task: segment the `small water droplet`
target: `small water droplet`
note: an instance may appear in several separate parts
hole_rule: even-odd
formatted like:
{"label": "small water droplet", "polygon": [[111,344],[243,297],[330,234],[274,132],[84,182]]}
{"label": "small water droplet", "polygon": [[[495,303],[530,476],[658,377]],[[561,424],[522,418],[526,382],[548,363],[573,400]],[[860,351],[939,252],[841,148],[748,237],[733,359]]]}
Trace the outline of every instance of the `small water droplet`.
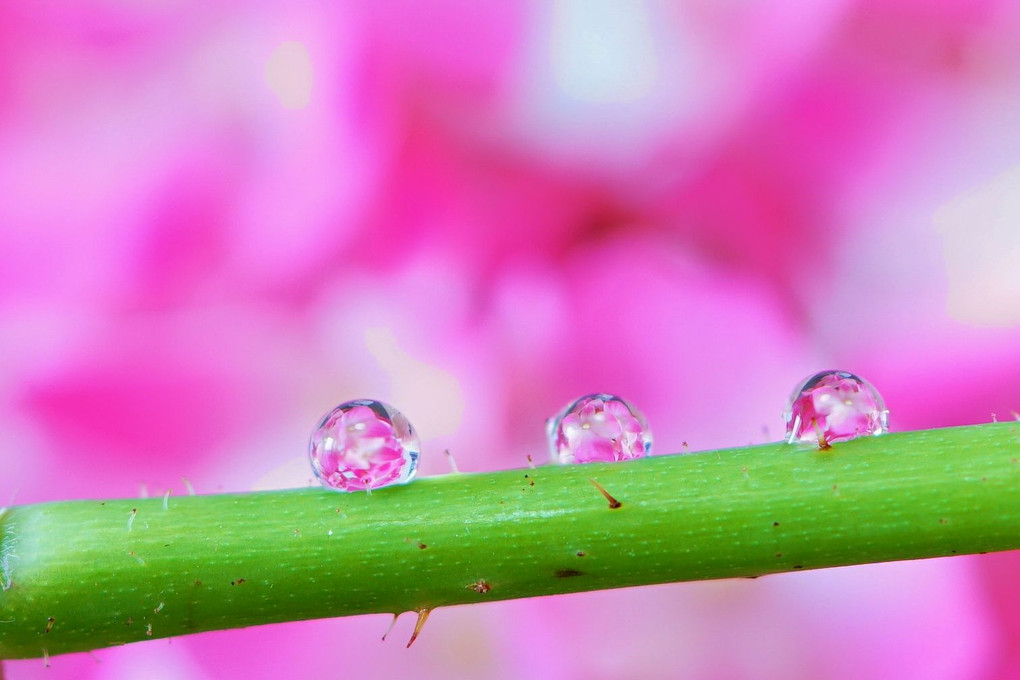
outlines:
{"label": "small water droplet", "polygon": [[416,472],[420,450],[419,440],[407,418],[396,409],[382,402],[370,400],[355,400],[340,404],[323,417],[310,439],[309,456],[314,473],[324,487],[341,491],[364,491],[411,481]]}
{"label": "small water droplet", "polygon": [[888,411],[880,394],[869,382],[849,372],[829,370],[817,373],[806,379],[793,391],[784,414],[787,442],[817,442],[822,449],[832,443],[846,441],[862,436],[883,434],[888,428]]}
{"label": "small water droplet", "polygon": [[583,396],[567,405],[558,415],[548,421],[547,433],[553,462],[561,464],[618,461],[643,457],[649,454],[652,444],[652,433],[642,413],[624,399],[611,394],[601,393]]}

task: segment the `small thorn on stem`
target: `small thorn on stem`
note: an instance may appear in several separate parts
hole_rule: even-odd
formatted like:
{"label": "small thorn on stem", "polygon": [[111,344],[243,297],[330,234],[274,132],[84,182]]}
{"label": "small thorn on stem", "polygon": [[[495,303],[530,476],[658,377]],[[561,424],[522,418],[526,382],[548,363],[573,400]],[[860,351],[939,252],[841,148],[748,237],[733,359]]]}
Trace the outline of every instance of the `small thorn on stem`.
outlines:
{"label": "small thorn on stem", "polygon": [[190,482],[187,477],[181,477],[182,481],[186,488],[188,495],[193,496],[195,495],[195,490]]}
{"label": "small thorn on stem", "polygon": [[686,454],[690,453],[690,448],[687,441],[682,441],[682,445],[683,451]]}
{"label": "small thorn on stem", "polygon": [[50,668],[49,654],[47,649],[44,648],[42,649],[44,666],[46,668]]}
{"label": "small thorn on stem", "polygon": [[149,498],[149,492],[147,484],[141,483],[139,487],[139,498]]}
{"label": "small thorn on stem", "polygon": [[410,648],[417,638],[425,624],[432,610],[427,608],[417,610],[417,618],[414,629],[406,647]]}
{"label": "small thorn on stem", "polygon": [[55,623],[54,617],[47,617],[47,624],[45,628],[44,633],[48,633],[52,630]]}
{"label": "small thorn on stem", "polygon": [[450,450],[448,448],[443,451],[448,460],[451,470],[451,474],[459,474],[460,471]]}
{"label": "small thorn on stem", "polygon": [[387,637],[393,629],[398,619],[399,615],[398,613],[394,613],[390,622],[381,638],[382,641],[385,641]]}
{"label": "small thorn on stem", "polygon": [[832,448],[826,439],[823,431],[819,425],[816,419],[812,419],[811,423],[817,437],[819,450],[828,450]]}
{"label": "small thorn on stem", "polygon": [[136,516],[137,516],[137,508],[133,508],[130,513],[127,523],[127,529],[129,532],[132,531],[132,527]]}
{"label": "small thorn on stem", "polygon": [[603,495],[608,502],[610,509],[616,509],[621,507],[622,503],[616,499],[598,482],[594,478],[589,478],[590,483],[594,485],[597,490]]}
{"label": "small thorn on stem", "polygon": [[1011,414],[1016,421],[1020,421],[1020,413],[1016,410],[1011,410]]}
{"label": "small thorn on stem", "polygon": [[537,469],[535,464],[530,454],[529,453],[526,457],[528,464],[531,469]]}
{"label": "small thorn on stem", "polygon": [[172,489],[167,489],[163,497],[163,509],[164,511],[168,510],[168,506],[169,500],[171,493]]}

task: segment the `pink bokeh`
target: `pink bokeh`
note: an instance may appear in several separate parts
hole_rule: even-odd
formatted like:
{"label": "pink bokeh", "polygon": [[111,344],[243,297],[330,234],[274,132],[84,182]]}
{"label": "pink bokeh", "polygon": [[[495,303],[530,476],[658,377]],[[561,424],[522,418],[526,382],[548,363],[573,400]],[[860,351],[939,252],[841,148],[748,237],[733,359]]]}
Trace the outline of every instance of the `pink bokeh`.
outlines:
{"label": "pink bokeh", "polygon": [[[1007,0],[833,0],[749,3],[568,1],[548,4],[453,1],[125,3],[0,3],[0,504],[183,491],[185,475],[200,493],[300,486],[311,482],[304,446],[320,414],[348,398],[381,398],[405,412],[423,440],[421,474],[444,474],[447,447],[465,472],[518,467],[545,457],[544,420],[577,396],[602,391],[626,395],[649,417],[659,453],[779,440],[784,399],[801,377],[830,366],[861,374],[886,397],[892,430],[979,423],[1020,410],[1020,11]],[[415,647],[379,641],[388,617],[372,616],[277,625],[151,642],[6,666],[7,678],[220,678],[319,677],[348,676],[437,678],[1004,679],[1020,677],[1018,552],[536,599],[436,611]],[[409,635],[412,617],[404,616],[393,637]]]}

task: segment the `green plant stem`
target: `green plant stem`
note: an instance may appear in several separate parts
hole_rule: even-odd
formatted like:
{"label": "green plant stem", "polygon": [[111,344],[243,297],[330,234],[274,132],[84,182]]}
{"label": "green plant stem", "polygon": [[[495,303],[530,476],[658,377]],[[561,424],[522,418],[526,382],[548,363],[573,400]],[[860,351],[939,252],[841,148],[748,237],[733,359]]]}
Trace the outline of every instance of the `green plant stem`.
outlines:
{"label": "green plant stem", "polygon": [[[7,508],[0,516],[0,658],[38,657],[194,632],[304,619],[381,612],[420,611],[450,605],[678,581],[755,576],[785,571],[1020,548],[1020,423],[997,424],[892,434],[834,445],[829,451],[810,446],[778,444],[650,458],[624,463],[511,470],[484,474],[449,474],[375,492],[342,494],[315,488],[242,494],[48,503]],[[615,509],[590,480],[594,479],[621,504]]]}

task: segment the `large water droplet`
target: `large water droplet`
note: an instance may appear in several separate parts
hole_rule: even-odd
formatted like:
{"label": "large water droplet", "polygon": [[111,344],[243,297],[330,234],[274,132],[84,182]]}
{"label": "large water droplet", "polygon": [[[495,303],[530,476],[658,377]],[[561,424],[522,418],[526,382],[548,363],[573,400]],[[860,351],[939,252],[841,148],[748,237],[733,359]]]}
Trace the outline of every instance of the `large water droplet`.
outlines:
{"label": "large water droplet", "polygon": [[869,382],[849,372],[830,370],[817,373],[806,379],[793,391],[784,414],[788,442],[816,442],[824,448],[832,443],[850,440],[862,436],[883,434],[888,428],[888,412],[881,396]]}
{"label": "large water droplet", "polygon": [[548,422],[547,434],[553,461],[561,464],[617,461],[643,457],[649,453],[652,445],[652,433],[642,413],[620,397],[610,394],[601,393],[584,396],[570,403],[555,417]]}
{"label": "large water droplet", "polygon": [[409,482],[414,476],[420,453],[420,442],[406,417],[396,409],[382,402],[370,400],[355,400],[340,404],[323,417],[310,439],[309,456],[314,473],[325,487],[341,491],[360,491]]}

